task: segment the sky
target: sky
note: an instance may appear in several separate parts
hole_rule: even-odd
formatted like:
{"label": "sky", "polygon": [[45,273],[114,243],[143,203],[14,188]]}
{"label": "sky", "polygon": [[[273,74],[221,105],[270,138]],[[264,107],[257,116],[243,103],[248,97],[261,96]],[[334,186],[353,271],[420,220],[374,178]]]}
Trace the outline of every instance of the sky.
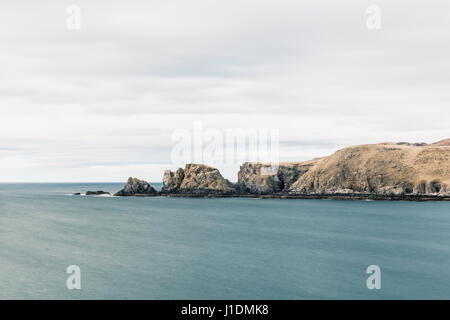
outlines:
{"label": "sky", "polygon": [[[183,132],[192,138],[200,125],[205,140],[209,132],[222,134],[231,129],[249,129],[259,132],[277,132],[279,161],[299,161],[324,156],[349,145],[390,141],[433,142],[450,137],[450,2],[445,0],[411,1],[319,0],[306,2],[295,0],[191,0],[135,0],[121,1],[107,0],[42,1],[4,0],[1,5],[0,16],[0,182],[124,182],[130,176],[152,181],[161,181],[164,170],[183,166],[173,159],[176,132]],[[216,164],[226,178],[236,182],[239,161]],[[80,9],[80,25],[73,25],[74,12],[66,10],[72,5]],[[366,10],[374,5],[380,10],[377,16]],[[378,24],[375,29],[367,21],[375,18]]]}

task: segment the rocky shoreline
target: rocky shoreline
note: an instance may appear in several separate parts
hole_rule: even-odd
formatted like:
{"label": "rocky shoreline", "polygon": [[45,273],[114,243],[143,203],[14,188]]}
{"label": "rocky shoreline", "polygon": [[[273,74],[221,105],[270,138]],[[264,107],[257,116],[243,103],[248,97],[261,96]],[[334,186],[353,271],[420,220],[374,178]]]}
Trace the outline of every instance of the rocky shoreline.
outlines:
{"label": "rocky shoreline", "polygon": [[247,198],[270,199],[311,199],[334,200],[359,200],[394,201],[414,201],[418,202],[429,201],[450,201],[450,196],[428,195],[388,195],[366,194],[294,194],[284,193],[267,195],[245,194],[214,194],[176,193],[174,194],[160,193],[154,196],[177,197],[204,198]]}
{"label": "rocky shoreline", "polygon": [[165,170],[163,177],[163,186],[161,191],[156,191],[148,182],[130,177],[124,188],[115,194],[115,196],[155,196],[178,197],[232,197],[292,199],[331,199],[354,200],[392,200],[415,201],[450,201],[450,140],[448,139],[430,145],[422,143],[385,143],[354,146],[342,149],[327,157],[307,161],[271,164],[272,163],[243,163],[237,175],[238,179],[236,183],[232,183],[221,175],[218,169],[202,164],[189,164],[175,171]]}

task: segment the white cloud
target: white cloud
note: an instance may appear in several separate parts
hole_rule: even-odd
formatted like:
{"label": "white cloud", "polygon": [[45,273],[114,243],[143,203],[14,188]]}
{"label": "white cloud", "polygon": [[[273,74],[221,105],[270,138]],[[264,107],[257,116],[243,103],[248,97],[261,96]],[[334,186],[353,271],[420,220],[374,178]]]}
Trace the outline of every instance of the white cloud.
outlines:
{"label": "white cloud", "polygon": [[[281,160],[301,160],[324,155],[349,144],[404,140],[429,142],[450,137],[449,89],[450,21],[447,17],[450,7],[447,1],[377,1],[382,10],[382,29],[375,31],[366,29],[366,7],[370,4],[359,1],[317,1],[306,4],[295,0],[267,1],[246,0],[242,1],[179,0],[157,1],[76,1],[82,10],[82,30],[73,32],[66,28],[66,4],[55,0],[48,0],[31,3],[20,0],[1,5],[0,18],[4,27],[0,29],[0,159],[0,181],[121,181],[132,175],[159,181],[164,167],[170,168],[171,132],[182,127],[189,128],[199,119],[210,127],[222,130],[239,127],[275,128],[280,130]],[[236,166],[222,167],[226,176],[235,181]]]}

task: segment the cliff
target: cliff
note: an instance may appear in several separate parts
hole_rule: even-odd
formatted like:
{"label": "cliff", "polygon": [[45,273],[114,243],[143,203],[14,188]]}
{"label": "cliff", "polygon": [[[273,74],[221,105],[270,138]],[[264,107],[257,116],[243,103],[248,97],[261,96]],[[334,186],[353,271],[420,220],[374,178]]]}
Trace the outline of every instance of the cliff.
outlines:
{"label": "cliff", "polygon": [[247,162],[241,165],[238,175],[238,181],[235,188],[241,193],[256,194],[269,194],[278,193],[286,191],[304,174],[311,169],[318,160],[309,161],[294,163],[282,163],[278,164],[262,163],[251,163]]}
{"label": "cliff", "polygon": [[303,175],[289,188],[288,192],[296,194],[331,194],[335,193],[344,194],[364,193],[382,195],[429,195],[433,194],[450,195],[450,148],[446,146],[419,144],[405,144],[383,143],[379,144],[354,146],[342,149],[329,156],[318,161],[315,166]]}
{"label": "cliff", "polygon": [[162,193],[176,193],[215,194],[226,194],[233,193],[235,189],[232,183],[223,177],[220,173],[218,169],[202,164],[187,164],[184,169],[179,168],[175,173],[169,170],[164,171]]}

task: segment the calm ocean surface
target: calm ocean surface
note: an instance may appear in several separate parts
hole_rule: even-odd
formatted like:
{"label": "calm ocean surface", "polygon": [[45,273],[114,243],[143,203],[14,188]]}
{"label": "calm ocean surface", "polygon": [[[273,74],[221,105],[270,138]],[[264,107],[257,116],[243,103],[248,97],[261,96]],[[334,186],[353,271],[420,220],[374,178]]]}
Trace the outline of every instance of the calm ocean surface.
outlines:
{"label": "calm ocean surface", "polygon": [[[357,201],[160,198],[75,197],[66,194],[91,190],[118,191],[124,184],[0,184],[0,299],[305,299],[390,299],[399,298],[450,299],[450,203],[430,202],[425,203]],[[66,267],[77,264],[81,269],[81,290],[67,290],[66,285]],[[379,265],[381,269],[381,290],[368,290],[366,286],[366,268],[370,265]]]}

